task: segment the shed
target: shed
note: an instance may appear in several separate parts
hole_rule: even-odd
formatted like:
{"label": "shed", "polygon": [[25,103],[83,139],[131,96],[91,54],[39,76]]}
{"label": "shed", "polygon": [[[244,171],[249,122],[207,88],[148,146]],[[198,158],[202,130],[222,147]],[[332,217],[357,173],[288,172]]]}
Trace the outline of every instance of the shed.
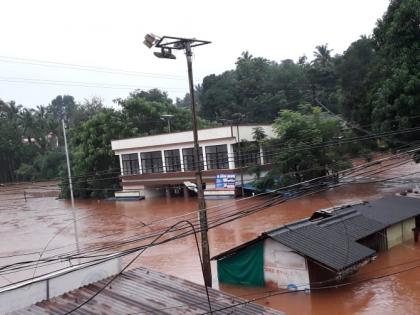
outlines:
{"label": "shed", "polygon": [[416,198],[396,196],[390,196],[374,201],[319,210],[310,217],[263,233],[258,237],[248,242],[231,249],[212,258],[217,261],[218,276],[220,283],[225,283],[295,289],[309,289],[313,287],[332,284],[357,271],[360,267],[374,259],[377,251],[385,250],[402,242],[414,239],[413,229],[418,227],[420,212],[420,199]]}
{"label": "shed", "polygon": [[[144,268],[137,268],[123,274],[94,299],[79,310],[74,314],[205,314],[209,311],[207,297],[204,286],[172,276]],[[25,314],[54,314],[61,315],[67,313],[85,301],[104,286],[110,278],[108,278],[62,295],[36,304],[27,308],[9,313],[10,315]],[[214,289],[208,288],[213,312],[222,309],[221,314],[227,313],[237,310],[241,314],[260,314],[275,315],[284,313],[253,303],[249,303],[244,300]]]}

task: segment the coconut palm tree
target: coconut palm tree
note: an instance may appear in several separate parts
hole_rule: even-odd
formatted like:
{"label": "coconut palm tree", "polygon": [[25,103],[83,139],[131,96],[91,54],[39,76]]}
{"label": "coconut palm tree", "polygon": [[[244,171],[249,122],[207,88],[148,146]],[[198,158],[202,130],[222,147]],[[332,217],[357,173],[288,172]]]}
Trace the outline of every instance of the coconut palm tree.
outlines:
{"label": "coconut palm tree", "polygon": [[324,66],[331,61],[331,52],[333,51],[332,49],[328,49],[328,44],[324,44],[326,45],[322,45],[316,46],[316,50],[312,53],[314,53],[315,60],[314,58],[314,63],[317,63],[323,66]]}

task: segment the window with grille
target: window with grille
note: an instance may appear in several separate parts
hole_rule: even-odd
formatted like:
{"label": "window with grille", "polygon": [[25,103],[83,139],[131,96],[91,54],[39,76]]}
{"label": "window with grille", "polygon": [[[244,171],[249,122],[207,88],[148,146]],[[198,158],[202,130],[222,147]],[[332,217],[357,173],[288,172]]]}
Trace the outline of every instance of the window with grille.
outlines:
{"label": "window with grille", "polygon": [[[195,169],[194,156],[193,152],[193,148],[183,148],[182,151],[184,167],[185,172],[186,171],[194,171]],[[200,169],[202,170],[204,169],[203,156],[203,151],[201,147],[200,146],[199,151]]]}
{"label": "window with grille", "polygon": [[163,172],[163,164],[161,151],[154,151],[152,152],[147,152],[141,153],[141,161],[143,173],[158,173]]}
{"label": "window with grille", "polygon": [[164,151],[165,159],[165,167],[167,172],[172,172],[181,171],[181,164],[179,150],[177,149],[173,150],[166,150]]}
{"label": "window with grille", "polygon": [[[235,167],[241,167],[252,166],[261,164],[260,149],[258,144],[254,142],[241,142],[240,144],[236,143],[233,147],[235,159]],[[239,145],[240,145],[240,151],[240,155],[239,152]]]}
{"label": "window with grille", "polygon": [[228,169],[229,167],[228,153],[227,149],[227,145],[216,145],[214,146],[207,146],[206,149],[206,160],[208,168],[209,169]]}
{"label": "window with grille", "polygon": [[137,152],[132,154],[123,154],[122,157],[123,175],[128,175],[139,174],[139,163],[138,156]]}

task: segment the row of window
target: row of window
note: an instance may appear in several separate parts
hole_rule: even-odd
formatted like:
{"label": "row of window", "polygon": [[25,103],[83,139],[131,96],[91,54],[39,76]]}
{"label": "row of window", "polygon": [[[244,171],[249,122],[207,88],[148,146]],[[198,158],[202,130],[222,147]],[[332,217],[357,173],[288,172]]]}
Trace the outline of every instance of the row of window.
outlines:
{"label": "row of window", "polygon": [[[229,162],[227,145],[206,146],[206,155],[207,169],[229,169]],[[148,152],[140,153],[141,164],[142,168],[142,173],[158,173],[164,171],[161,151]],[[240,158],[239,157],[237,145],[234,145],[235,163],[236,167],[255,165],[261,164],[260,152],[258,147],[242,148]],[[181,171],[181,160],[180,153],[178,149],[172,150],[165,150],[164,153],[166,172],[174,172]],[[124,175],[140,174],[138,156],[137,152],[132,154],[122,154],[123,171]],[[193,148],[184,148],[182,151],[182,159],[185,172],[195,170]],[[203,156],[203,151],[201,147],[199,149],[199,164],[202,171],[204,169]],[[271,162],[267,158],[265,158],[265,163]]]}
{"label": "row of window", "polygon": [[[154,151],[152,152],[148,152],[140,153],[140,156],[142,168],[142,173],[158,173],[164,171],[161,151]],[[181,161],[178,148],[173,150],[165,150],[164,153],[166,172],[172,172],[181,171]],[[138,153],[132,154],[123,154],[122,157],[123,171],[124,175],[140,174],[139,167]],[[191,171],[195,170],[193,148],[182,149],[182,157],[185,171]],[[204,170],[203,155],[202,149],[200,146],[199,151],[200,169]],[[227,158],[227,149],[226,151],[226,160]],[[214,163],[212,164],[218,165],[218,163]],[[226,168],[228,168],[227,164]]]}

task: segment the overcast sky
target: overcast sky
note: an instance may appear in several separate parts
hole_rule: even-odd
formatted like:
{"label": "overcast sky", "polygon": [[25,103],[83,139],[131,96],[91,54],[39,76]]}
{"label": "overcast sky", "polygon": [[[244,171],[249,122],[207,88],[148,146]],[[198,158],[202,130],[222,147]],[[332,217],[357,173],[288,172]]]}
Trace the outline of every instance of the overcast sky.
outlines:
{"label": "overcast sky", "polygon": [[[26,106],[46,105],[58,94],[71,94],[79,101],[94,96],[103,97],[105,105],[111,105],[113,99],[126,96],[136,87],[146,89],[156,87],[167,91],[172,98],[183,96],[188,91],[185,56],[178,52],[177,60],[158,59],[141,43],[145,34],[151,32],[156,34],[198,38],[213,41],[211,44],[195,49],[194,66],[195,83],[199,83],[204,76],[234,68],[237,57],[246,49],[256,56],[260,56],[277,61],[292,59],[296,61],[299,56],[306,54],[310,60],[315,46],[327,43],[334,53],[341,53],[362,34],[371,34],[377,20],[386,10],[389,0],[332,0],[222,1],[215,0],[201,1],[102,0],[36,0],[0,0],[0,98],[6,101],[13,100]],[[46,67],[26,59],[133,71],[137,73],[108,73],[97,71],[84,71],[66,68],[56,64]],[[101,87],[83,87],[74,85],[91,85],[93,83]]]}

